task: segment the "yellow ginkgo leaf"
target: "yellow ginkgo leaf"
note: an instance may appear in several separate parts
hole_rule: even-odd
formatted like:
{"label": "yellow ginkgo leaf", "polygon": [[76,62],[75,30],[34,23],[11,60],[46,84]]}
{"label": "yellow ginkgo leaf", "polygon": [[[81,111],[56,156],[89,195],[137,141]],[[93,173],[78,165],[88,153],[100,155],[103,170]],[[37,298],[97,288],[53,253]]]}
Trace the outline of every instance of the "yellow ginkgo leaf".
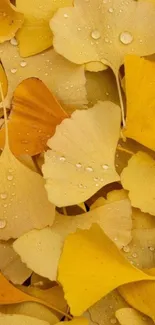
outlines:
{"label": "yellow ginkgo leaf", "polygon": [[29,278],[32,272],[31,270],[27,268],[25,264],[23,263],[22,262],[20,258],[14,250],[12,246],[12,241],[4,242],[1,241],[0,244],[0,269],[3,275],[14,284],[23,284],[23,282]]}
{"label": "yellow ginkgo leaf", "polygon": [[[5,97],[7,93],[8,85],[8,83],[6,75],[3,67],[1,63],[0,66],[0,81],[2,88],[4,96]],[[2,100],[1,98],[1,94],[0,97],[0,101]]]}
{"label": "yellow ginkgo leaf", "polygon": [[50,49],[43,53],[38,55],[33,56],[24,60],[20,57],[17,46],[10,44],[10,41],[0,45],[0,57],[3,64],[8,81],[8,92],[7,96],[6,101],[7,106],[10,106],[10,102],[12,98],[13,94],[18,84],[24,80],[31,77],[35,77],[43,81],[44,83],[60,102],[61,104],[67,106],[66,111],[69,113],[75,110],[75,108],[82,108],[87,102],[87,95],[85,86],[86,80],[83,66],[78,66],[70,62],[59,55],[52,49]]}
{"label": "yellow ginkgo leaf", "polygon": [[86,77],[86,86],[88,102],[90,107],[96,104],[99,100],[104,101],[110,100],[111,101],[117,104],[119,104],[119,100],[116,82],[113,72],[109,69],[107,71],[95,73],[91,72],[87,72],[85,73]]}
{"label": "yellow ginkgo leaf", "polygon": [[128,165],[123,171],[121,175],[121,181],[122,185],[125,189],[129,191],[129,197],[131,201],[132,206],[138,208],[142,211],[155,215],[155,202],[154,198],[155,188],[155,162],[153,158],[147,154],[143,152],[138,152],[137,154],[133,155],[133,157],[129,160]]}
{"label": "yellow ginkgo leaf", "polygon": [[94,0],[85,1],[81,0],[74,0],[74,8],[65,8],[59,9],[52,19],[50,23],[51,28],[54,34],[54,39],[53,43],[57,52],[64,56],[69,60],[78,64],[81,64],[96,61],[104,63],[108,65],[117,73],[119,68],[123,62],[125,54],[149,55],[155,52],[154,36],[155,26],[155,5],[153,1],[141,0],[143,1],[132,1],[132,0],[120,2],[120,0],[105,1],[99,0],[94,1]]}
{"label": "yellow ginkgo leaf", "polygon": [[107,295],[91,307],[90,307],[88,311],[90,316],[90,320],[93,321],[93,324],[106,325],[112,324],[116,324],[118,325],[117,320],[115,316],[115,312],[119,309],[121,308],[128,307],[128,305],[118,292],[117,290],[113,290],[112,292]]}
{"label": "yellow ginkgo leaf", "polygon": [[131,233],[132,224],[131,219],[131,208],[128,200],[121,201],[112,203],[98,208],[87,213],[75,216],[69,216],[57,214],[55,221],[52,227],[43,229],[41,231],[33,230],[17,239],[13,245],[14,249],[20,256],[23,262],[27,264],[33,271],[52,280],[56,280],[58,265],[64,241],[67,235],[76,231],[77,228],[84,229],[89,229],[94,222],[98,223],[105,232],[116,244],[120,248],[128,244],[132,240]]}
{"label": "yellow ginkgo leaf", "polygon": [[116,317],[121,325],[153,325],[154,323],[150,318],[146,317],[144,317],[144,315],[132,308],[122,308],[116,311]]}
{"label": "yellow ginkgo leaf", "polygon": [[1,0],[0,5],[0,43],[7,41],[14,37],[18,29],[22,26],[24,19],[24,15],[16,10],[16,9],[10,2],[10,0]]}
{"label": "yellow ginkgo leaf", "polygon": [[108,294],[109,292],[123,284],[137,281],[153,279],[146,274],[132,266],[123,256],[112,241],[106,236],[101,228],[96,223],[88,230],[77,230],[77,232],[68,236],[65,241],[62,254],[59,262],[58,275],[58,280],[63,287],[64,293],[71,310],[71,314],[78,316],[80,315],[88,308],[100,299]]}
{"label": "yellow ginkgo leaf", "polygon": [[40,0],[34,0],[33,2],[30,0],[26,1],[20,0],[16,0],[16,6],[19,11],[23,13],[25,18],[24,23],[22,27],[17,34],[17,38],[19,42],[20,53],[22,57],[25,57],[33,55],[43,51],[52,46],[53,36],[51,30],[49,26],[49,21],[53,16],[53,15],[59,8],[73,5],[72,4],[73,0],[48,0],[44,1]]}
{"label": "yellow ginkgo leaf", "polygon": [[154,97],[155,75],[155,62],[149,61],[143,58],[136,56],[127,56],[125,59],[125,81],[126,85],[127,105],[127,111],[126,128],[124,131],[125,136],[133,139],[151,149],[155,151],[155,137],[154,133],[155,125]]}
{"label": "yellow ginkgo leaf", "polygon": [[[155,282],[153,281],[142,281],[140,282],[127,284],[120,287],[119,290],[120,293],[123,297],[130,305],[131,306],[150,317],[155,321],[155,303],[154,305],[155,297]],[[151,275],[155,275],[155,269],[149,269],[151,270],[147,270],[147,273]]]}
{"label": "yellow ginkgo leaf", "polygon": [[0,306],[0,312],[4,314],[12,314],[23,315],[37,318],[38,319],[49,322],[50,325],[55,325],[58,321],[59,323],[59,318],[48,308],[38,303],[32,302],[26,302],[24,303],[9,305]]}
{"label": "yellow ginkgo leaf", "polygon": [[6,315],[1,313],[0,316],[0,325],[32,325],[50,325],[50,323],[43,320],[40,320],[34,317],[27,316],[23,315],[18,315],[14,314],[10,315]]}
{"label": "yellow ginkgo leaf", "polygon": [[105,185],[113,182],[119,180],[119,177],[115,170],[114,159],[115,161],[115,153],[120,131],[120,107],[110,102],[98,102],[94,107],[88,110],[79,111],[75,111],[72,115],[70,119],[65,119],[56,129],[55,135],[50,139],[48,141],[48,145],[52,150],[47,151],[45,154],[45,163],[43,166],[43,172],[46,183],[46,188],[49,200],[54,203],[59,207],[77,204],[83,202],[89,198]]}

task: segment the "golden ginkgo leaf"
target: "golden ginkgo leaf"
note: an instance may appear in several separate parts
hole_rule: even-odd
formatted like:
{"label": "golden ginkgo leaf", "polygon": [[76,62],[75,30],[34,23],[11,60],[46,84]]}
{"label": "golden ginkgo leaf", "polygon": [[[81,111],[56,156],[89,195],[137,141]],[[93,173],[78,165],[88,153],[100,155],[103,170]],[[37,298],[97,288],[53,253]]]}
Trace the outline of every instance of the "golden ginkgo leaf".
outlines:
{"label": "golden ginkgo leaf", "polygon": [[53,43],[56,51],[71,61],[78,64],[82,64],[96,61],[104,63],[108,65],[117,73],[119,68],[123,62],[125,54],[149,55],[155,52],[154,36],[155,28],[155,6],[154,2],[144,0],[142,1],[132,1],[132,0],[120,2],[120,0],[105,1],[99,0],[94,1],[94,0],[85,1],[81,0],[74,0],[74,7],[59,9],[52,19],[50,23],[51,28],[54,34],[54,39]]}
{"label": "golden ginkgo leaf", "polygon": [[73,1],[71,0],[47,0],[43,2],[42,0],[36,0],[32,2],[31,0],[26,1],[20,0],[16,0],[16,6],[19,11],[23,13],[25,18],[24,23],[22,27],[17,34],[17,38],[19,42],[19,47],[21,56],[24,57],[30,56],[41,52],[52,46],[53,36],[51,30],[49,26],[49,21],[53,16],[53,15],[58,9],[62,7],[71,6]]}
{"label": "golden ginkgo leaf", "polygon": [[61,284],[65,293],[65,297],[70,307],[72,314],[77,316],[82,314],[88,308],[114,289],[123,284],[137,281],[154,279],[131,265],[124,257],[112,241],[106,236],[101,228],[96,223],[88,230],[77,230],[76,233],[68,235],[65,241],[62,254],[59,262],[58,275],[58,280]]}
{"label": "golden ginkgo leaf", "polygon": [[131,210],[130,203],[127,199],[102,206],[87,213],[75,216],[69,216],[57,214],[53,226],[49,228],[42,229],[41,231],[33,230],[17,239],[13,245],[14,249],[19,255],[24,263],[37,273],[52,280],[56,280],[58,264],[62,250],[64,241],[67,235],[76,231],[78,228],[83,229],[89,229],[94,222],[98,223],[105,232],[116,244],[119,249],[120,249],[124,246],[128,245],[132,238],[131,235],[132,224],[131,217]]}
{"label": "golden ginkgo leaf", "polygon": [[14,284],[23,284],[30,276],[32,272],[31,270],[27,268],[25,264],[23,263],[22,262],[19,256],[14,250],[12,246],[13,242],[11,241],[6,242],[2,241],[0,241],[0,269],[3,275]]}
{"label": "golden ginkgo leaf", "polygon": [[133,139],[151,149],[155,151],[155,137],[154,133],[155,125],[155,119],[154,98],[155,76],[155,62],[144,59],[137,56],[127,56],[125,59],[125,78],[127,101],[127,111],[126,128],[124,131],[125,136]]}
{"label": "golden ginkgo leaf", "polygon": [[[5,97],[7,93],[8,85],[8,81],[3,67],[1,63],[0,64],[0,80],[4,96]],[[1,98],[1,94],[0,97],[0,101],[2,100]]]}
{"label": "golden ginkgo leaf", "polygon": [[7,41],[14,37],[17,31],[22,25],[24,20],[24,16],[22,13],[18,12],[16,8],[11,4],[9,0],[1,0],[0,5],[0,43]]}
{"label": "golden ginkgo leaf", "polygon": [[43,320],[40,320],[34,317],[27,316],[23,315],[10,314],[6,315],[1,313],[0,316],[0,325],[4,325],[2,324],[9,325],[50,325],[50,323]]}
{"label": "golden ginkgo leaf", "polygon": [[52,49],[50,49],[42,53],[25,59],[21,58],[19,54],[18,47],[7,42],[0,45],[0,56],[8,81],[8,91],[6,101],[7,106],[10,106],[10,102],[12,98],[14,92],[19,83],[28,78],[35,77],[43,81],[44,83],[60,102],[61,104],[66,106],[67,112],[69,113],[75,110],[75,108],[82,108],[87,102],[87,95],[85,86],[86,80],[83,66],[79,66],[70,62],[59,55]]}
{"label": "golden ginkgo leaf", "polygon": [[155,162],[153,158],[147,154],[143,152],[138,152],[137,154],[133,155],[133,157],[129,160],[128,165],[123,171],[121,175],[121,181],[122,185],[125,189],[129,191],[129,197],[131,201],[132,206],[138,208],[142,211],[155,215],[155,202],[154,198],[155,188]]}
{"label": "golden ginkgo leaf", "polygon": [[154,323],[150,318],[146,317],[144,317],[144,315],[132,308],[122,308],[116,311],[116,317],[121,325],[132,325],[130,324],[137,325],[153,325]]}
{"label": "golden ginkgo leaf", "polygon": [[60,207],[77,204],[83,202],[89,198],[105,185],[113,182],[119,180],[118,174],[116,173],[114,161],[116,148],[120,132],[120,107],[111,102],[98,102],[94,107],[87,110],[79,111],[75,111],[72,115],[70,119],[65,119],[57,128],[54,136],[48,141],[48,146],[53,150],[48,150],[45,154],[45,163],[43,166],[43,172],[46,183],[46,188],[49,200]]}

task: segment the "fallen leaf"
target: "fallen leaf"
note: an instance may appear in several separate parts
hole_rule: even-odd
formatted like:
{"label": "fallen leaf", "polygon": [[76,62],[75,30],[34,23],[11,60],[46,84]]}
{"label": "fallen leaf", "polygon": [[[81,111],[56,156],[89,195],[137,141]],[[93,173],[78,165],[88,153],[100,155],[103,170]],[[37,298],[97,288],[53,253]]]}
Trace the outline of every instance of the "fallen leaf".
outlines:
{"label": "fallen leaf", "polygon": [[57,286],[50,289],[45,290],[41,290],[37,288],[29,287],[23,287],[21,288],[28,292],[24,292],[15,287],[10,283],[8,281],[1,273],[0,276],[0,305],[7,305],[20,303],[27,302],[34,302],[39,303],[54,310],[63,315],[67,315],[65,313],[67,305],[64,299],[63,294],[63,290],[59,287]]}
{"label": "fallen leaf", "polygon": [[14,250],[12,246],[12,241],[4,242],[1,241],[0,244],[0,269],[3,275],[14,284],[23,284],[30,276],[32,272],[31,270],[27,268],[25,264],[22,263],[20,258],[16,252]]}
{"label": "fallen leaf", "polygon": [[22,315],[10,315],[0,314],[0,324],[3,325],[3,324],[8,325],[50,325],[50,323],[33,317]]}
{"label": "fallen leaf", "polygon": [[100,62],[89,62],[85,64],[85,69],[86,71],[95,72],[103,71],[107,69],[108,67],[102,63]]}
{"label": "fallen leaf", "polygon": [[[1,63],[0,66],[0,81],[2,88],[4,96],[5,97],[7,93],[8,85],[8,83],[6,75],[3,67]],[[1,94],[0,97],[0,101],[2,100],[1,98]]]}
{"label": "fallen leaf", "polygon": [[[153,319],[154,322],[155,318],[155,307],[154,303],[155,295],[155,282],[153,281],[142,281],[140,282],[127,284],[120,287],[119,291],[122,296],[130,305],[131,306],[136,309]],[[147,270],[147,273],[154,276],[155,274],[155,269],[150,269],[152,270]]]}
{"label": "fallen leaf", "polygon": [[55,325],[66,325],[64,324],[69,325],[87,325],[89,324],[87,319],[83,317],[78,317],[74,318],[70,321],[59,322],[59,323]]}
{"label": "fallen leaf", "polygon": [[131,208],[128,200],[120,201],[100,207],[87,213],[75,216],[69,216],[58,214],[56,214],[56,218],[52,227],[43,229],[41,231],[33,230],[17,239],[13,245],[14,249],[19,255],[24,263],[26,263],[30,269],[39,274],[50,279],[51,281],[56,280],[58,264],[62,250],[64,241],[67,235],[75,232],[78,228],[83,229],[89,229],[94,222],[98,223],[105,232],[116,244],[120,249],[131,241],[131,231],[132,227],[131,216]]}
{"label": "fallen leaf", "polygon": [[[62,120],[68,116],[57,101],[56,99],[48,89],[43,83],[42,81],[35,78],[31,78],[23,81],[15,90],[12,102],[12,108],[10,116],[8,123],[9,141],[10,149],[16,156],[21,155],[26,153],[32,156],[40,153],[44,151],[47,147],[47,141],[55,132],[56,126],[61,123]],[[0,147],[3,148],[5,143],[5,128],[0,129]]]}
{"label": "fallen leaf", "polygon": [[125,59],[125,81],[126,85],[127,107],[127,111],[126,128],[123,132],[125,136],[133,139],[151,149],[155,151],[155,137],[154,133],[155,125],[154,100],[155,73],[155,62],[153,62],[137,56],[127,56]]}
{"label": "fallen leaf", "polygon": [[0,7],[0,43],[2,43],[14,37],[18,29],[22,26],[24,19],[24,15],[16,10],[16,9],[12,4],[11,5],[9,0],[1,0]]}
{"label": "fallen leaf", "polygon": [[55,325],[58,321],[59,323],[59,318],[48,308],[40,304],[33,302],[24,302],[26,303],[14,304],[15,305],[0,306],[0,312],[4,314],[12,314],[23,315],[27,316],[34,317],[37,319],[39,319],[47,322],[51,325]]}
{"label": "fallen leaf", "polygon": [[16,5],[17,9],[24,14],[25,19],[22,28],[18,31],[17,35],[17,39],[19,42],[20,56],[25,57],[30,56],[41,52],[52,46],[53,40],[53,36],[51,30],[49,26],[49,21],[57,10],[62,7],[71,6],[72,4],[72,0],[47,0],[43,2],[41,0],[37,0],[33,1],[29,0],[26,2],[22,0],[16,0]]}
{"label": "fallen leaf", "polygon": [[48,146],[53,150],[48,150],[45,154],[45,162],[42,169],[46,184],[45,186],[47,191],[49,200],[54,203],[59,207],[77,204],[85,201],[89,198],[105,185],[113,182],[119,180],[119,177],[115,170],[114,159],[117,143],[119,138],[120,126],[120,110],[118,106],[111,102],[98,102],[94,107],[87,110],[79,111],[75,111],[72,115],[70,119],[65,119],[57,128],[54,136],[48,140]]}
{"label": "fallen leaf", "polygon": [[155,323],[152,320],[147,317],[144,317],[144,315],[137,311],[132,308],[122,308],[116,311],[116,317],[121,325],[129,325],[133,324],[138,325],[152,325]]}
{"label": "fallen leaf", "polygon": [[3,64],[8,81],[8,92],[7,96],[6,101],[7,106],[10,106],[10,102],[12,98],[14,92],[19,83],[26,79],[31,77],[35,77],[43,81],[44,83],[54,95],[55,95],[62,105],[65,105],[65,108],[69,114],[77,108],[82,108],[87,102],[85,85],[86,81],[84,70],[84,66],[78,66],[70,62],[59,55],[52,49],[47,50],[41,54],[30,57],[24,60],[20,57],[17,46],[10,45],[10,41],[0,45],[0,57]]}
{"label": "fallen leaf", "polygon": [[43,277],[33,272],[31,278],[31,286],[36,287],[42,289],[48,289],[55,285],[55,282],[51,282],[48,278]]}
{"label": "fallen leaf", "polygon": [[128,165],[123,171],[121,175],[121,181],[122,185],[125,189],[129,191],[129,197],[131,201],[132,206],[138,208],[142,211],[150,214],[155,215],[155,202],[154,198],[155,186],[155,162],[153,158],[147,154],[143,152],[138,152],[137,154],[133,155],[133,157],[129,160]]}
{"label": "fallen leaf", "polygon": [[152,54],[155,52],[154,38],[155,24],[155,6],[154,2],[149,1],[136,1],[120,2],[120,0],[116,0],[103,2],[102,0],[91,0],[87,1],[79,0],[74,0],[74,7],[59,9],[52,19],[50,23],[51,28],[54,34],[53,44],[57,52],[64,56],[69,60],[75,63],[80,64],[96,61],[103,63],[110,66],[117,75],[118,70],[124,61],[124,56],[127,54],[136,54],[142,56]]}
{"label": "fallen leaf", "polygon": [[116,82],[115,77],[113,73],[110,69],[105,70],[107,71],[95,73],[93,72],[87,72],[85,73],[86,77],[86,86],[88,102],[90,107],[91,107],[96,104],[99,100],[102,101],[106,101],[108,100],[114,102],[114,103],[119,105],[119,100]]}
{"label": "fallen leaf", "polygon": [[[88,230],[77,230],[77,232],[68,236],[65,241],[62,254],[59,262],[58,275],[58,280],[62,286],[69,306],[72,314],[76,316],[81,315],[83,312],[100,299],[105,296],[111,291],[123,284],[137,281],[153,279],[146,274],[132,266],[123,256],[112,241],[106,236],[101,228],[96,223]],[[105,282],[103,280],[105,276]]]}

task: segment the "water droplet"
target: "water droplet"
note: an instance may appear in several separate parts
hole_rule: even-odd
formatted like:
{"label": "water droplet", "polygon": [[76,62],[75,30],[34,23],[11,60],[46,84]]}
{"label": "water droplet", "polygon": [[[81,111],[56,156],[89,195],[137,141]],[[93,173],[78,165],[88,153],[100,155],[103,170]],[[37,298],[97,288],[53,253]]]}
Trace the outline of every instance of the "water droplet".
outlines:
{"label": "water droplet", "polygon": [[110,167],[106,164],[103,164],[102,167],[105,171],[106,170]]}
{"label": "water droplet", "polygon": [[93,168],[89,166],[84,169],[89,172],[93,172]]}
{"label": "water droplet", "polygon": [[23,67],[25,67],[27,64],[27,62],[23,60],[23,61],[20,62],[20,66]]}
{"label": "water droplet", "polygon": [[111,324],[116,324],[117,322],[116,318],[111,318],[110,321]]}
{"label": "water droplet", "polygon": [[0,219],[0,229],[2,229],[6,227],[6,220],[2,219]]}
{"label": "water droplet", "polygon": [[79,27],[76,29],[79,31],[81,31],[81,28]]}
{"label": "water droplet", "polygon": [[5,209],[7,206],[6,202],[3,206]]}
{"label": "water droplet", "polygon": [[17,69],[16,68],[12,68],[11,70],[11,74],[12,72],[13,74],[17,72]]}
{"label": "water droplet", "polygon": [[104,39],[107,44],[109,41],[109,39],[107,37]]}
{"label": "water droplet", "polygon": [[132,34],[126,31],[124,33],[123,31],[120,35],[120,40],[123,44],[127,45],[131,43],[133,41],[133,37]]}
{"label": "water droplet", "polygon": [[83,188],[84,187],[83,184],[79,184],[79,186],[78,184],[79,188]]}
{"label": "water droplet", "polygon": [[10,168],[8,171],[10,172],[8,173],[12,173],[13,171],[14,170]]}
{"label": "water droplet", "polygon": [[96,40],[98,40],[101,36],[99,31],[97,30],[93,30],[91,34],[92,38]]}
{"label": "water droplet", "polygon": [[149,247],[150,251],[154,251],[154,247],[151,246]]}
{"label": "water droplet", "polygon": [[16,39],[17,38],[12,38],[10,41],[11,45],[16,46],[18,45],[18,43]]}
{"label": "water droplet", "polygon": [[5,193],[1,193],[0,195],[1,199],[6,199],[7,198],[7,194]]}
{"label": "water droplet", "polygon": [[81,168],[82,166],[82,164],[81,163],[77,163],[76,166],[77,168]]}
{"label": "water droplet", "polygon": [[133,253],[132,256],[132,257],[136,258],[137,257],[137,253]]}
{"label": "water droplet", "polygon": [[129,246],[124,246],[123,249],[124,252],[126,253],[130,252],[130,250]]}
{"label": "water droplet", "polygon": [[96,182],[99,180],[98,177],[95,177],[94,180]]}
{"label": "water droplet", "polygon": [[108,11],[111,13],[113,13],[114,9],[113,8],[109,8]]}
{"label": "water droplet", "polygon": [[69,16],[66,12],[64,15],[64,18],[68,18]]}
{"label": "water droplet", "polygon": [[13,177],[13,175],[8,175],[7,178],[9,181],[12,181]]}
{"label": "water droplet", "polygon": [[58,159],[61,161],[65,161],[67,159],[63,156],[62,156]]}
{"label": "water droplet", "polygon": [[99,184],[97,183],[94,185],[97,187],[99,187]]}

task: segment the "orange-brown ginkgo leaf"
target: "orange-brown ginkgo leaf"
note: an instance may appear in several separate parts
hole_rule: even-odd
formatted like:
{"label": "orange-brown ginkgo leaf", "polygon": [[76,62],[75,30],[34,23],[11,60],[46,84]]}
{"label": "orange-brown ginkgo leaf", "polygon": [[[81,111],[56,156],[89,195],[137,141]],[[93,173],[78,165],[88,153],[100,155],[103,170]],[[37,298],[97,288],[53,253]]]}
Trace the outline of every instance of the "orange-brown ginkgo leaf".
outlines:
{"label": "orange-brown ginkgo leaf", "polygon": [[136,1],[131,0],[122,2],[119,0],[106,1],[100,0],[91,0],[87,1],[79,0],[74,0],[74,7],[63,8],[59,9],[52,19],[50,23],[51,28],[54,34],[54,38],[53,43],[56,51],[74,63],[81,64],[98,61],[108,65],[117,73],[119,68],[123,63],[125,54],[149,55],[155,52],[154,36],[155,28],[155,5],[154,1],[146,1],[148,0]]}
{"label": "orange-brown ginkgo leaf", "polygon": [[56,280],[58,264],[62,250],[64,241],[67,235],[76,231],[78,228],[83,229],[89,229],[94,222],[98,224],[102,228],[109,238],[111,238],[116,244],[119,249],[128,244],[132,240],[131,233],[132,226],[131,215],[131,210],[130,203],[127,199],[102,206],[87,213],[75,216],[69,216],[57,214],[53,226],[49,228],[42,229],[41,231],[33,230],[17,239],[13,245],[14,250],[18,253],[24,263],[31,269],[37,273],[52,280]]}
{"label": "orange-brown ginkgo leaf", "polygon": [[150,214],[155,215],[155,202],[154,198],[155,188],[155,161],[152,157],[147,154],[143,152],[139,152],[131,157],[128,162],[128,166],[124,169],[121,175],[121,181],[122,185],[125,189],[129,191],[129,197],[131,201],[132,206],[138,208],[142,211]]}
{"label": "orange-brown ginkgo leaf", "polygon": [[[10,116],[8,123],[9,141],[11,151],[16,155],[18,155],[26,153],[32,156],[44,151],[46,147],[47,140],[54,134],[56,126],[61,123],[62,120],[68,116],[57,101],[56,99],[44,84],[41,80],[35,78],[31,78],[23,81],[15,90],[12,102],[12,108]],[[4,147],[5,137],[5,128],[0,129],[0,148]]]}
{"label": "orange-brown ginkgo leaf", "polygon": [[7,95],[6,100],[7,107],[9,107],[14,92],[19,83],[28,78],[35,77],[43,81],[44,83],[49,89],[58,99],[61,103],[67,107],[69,113],[75,110],[75,108],[84,108],[85,104],[87,104],[86,91],[85,86],[86,80],[84,72],[84,66],[80,66],[72,63],[56,53],[52,48],[40,54],[24,59],[20,57],[18,47],[9,42],[6,42],[0,45],[0,56],[8,81],[9,79],[8,87],[8,91]]}
{"label": "orange-brown ginkgo leaf", "polygon": [[123,132],[125,136],[133,139],[151,149],[155,151],[155,136],[154,132],[155,128],[155,103],[154,99],[155,79],[155,62],[144,59],[137,56],[127,56],[125,59],[125,82],[126,86],[127,106],[127,111],[126,128]]}
{"label": "orange-brown ginkgo leaf", "polygon": [[76,111],[72,114],[70,119],[66,119],[57,127],[55,135],[48,141],[48,146],[53,150],[48,150],[45,154],[45,162],[43,166],[43,172],[46,183],[46,188],[49,200],[54,203],[59,207],[77,204],[83,202],[89,198],[105,185],[113,182],[119,180],[118,174],[116,173],[114,161],[116,148],[120,133],[120,107],[111,102],[98,102],[94,107],[87,110]]}
{"label": "orange-brown ginkgo leaf", "polygon": [[9,40],[15,36],[15,34],[17,31],[22,25],[24,20],[24,16],[23,14],[18,12],[14,6],[10,3],[10,0],[1,0],[0,5],[0,43]]}
{"label": "orange-brown ginkgo leaf", "polygon": [[57,286],[54,287],[50,289],[45,290],[37,289],[39,288],[27,287],[20,287],[25,290],[23,291],[15,287],[0,273],[0,305],[6,305],[19,303],[26,302],[34,302],[39,303],[48,307],[54,310],[63,315],[64,314],[65,316],[65,312],[67,305],[63,295],[63,291],[61,287]]}
{"label": "orange-brown ginkgo leaf", "polygon": [[106,236],[101,228],[96,223],[88,230],[77,230],[76,233],[68,235],[65,241],[62,254],[60,259],[58,271],[58,280],[63,287],[64,293],[72,314],[77,316],[82,314],[88,308],[100,299],[108,294],[109,292],[123,284],[137,281],[153,279],[153,277],[149,277],[148,275],[132,266],[123,256],[113,242]]}

